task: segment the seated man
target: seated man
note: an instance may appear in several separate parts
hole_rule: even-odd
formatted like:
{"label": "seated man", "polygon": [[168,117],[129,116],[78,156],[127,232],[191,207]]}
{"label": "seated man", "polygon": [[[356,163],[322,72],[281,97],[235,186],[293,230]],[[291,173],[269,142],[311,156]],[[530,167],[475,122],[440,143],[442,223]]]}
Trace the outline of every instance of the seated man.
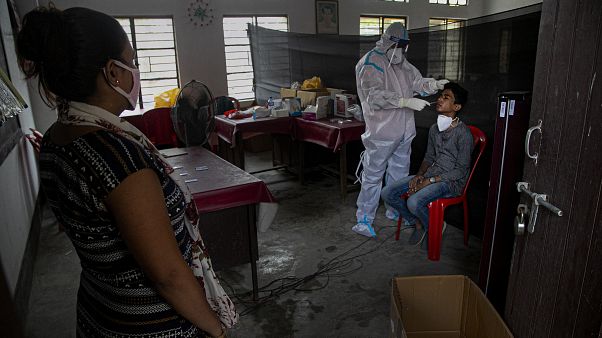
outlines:
{"label": "seated man", "polygon": [[[459,120],[457,114],[461,111],[467,100],[467,91],[456,83],[446,83],[444,89],[436,104],[436,109],[439,114],[436,124],[432,125],[429,131],[427,150],[423,161],[416,175],[406,177],[385,187],[380,195],[388,206],[398,211],[406,224],[415,228],[409,239],[410,244],[419,244],[424,239],[429,223],[429,215],[428,204],[436,199],[453,197],[461,194],[469,175],[473,143],[473,139],[469,127]],[[405,199],[399,197],[406,193],[409,197]]]}

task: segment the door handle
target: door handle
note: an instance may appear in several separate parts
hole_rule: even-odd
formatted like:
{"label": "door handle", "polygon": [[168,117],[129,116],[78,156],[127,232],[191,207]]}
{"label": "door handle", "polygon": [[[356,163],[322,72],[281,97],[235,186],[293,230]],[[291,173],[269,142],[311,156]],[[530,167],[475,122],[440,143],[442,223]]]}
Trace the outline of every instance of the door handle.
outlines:
{"label": "door handle", "polygon": [[546,208],[559,217],[563,216],[563,211],[555,206],[548,202],[548,196],[544,194],[540,194],[533,192],[529,190],[530,186],[529,182],[517,182],[517,188],[518,192],[522,192],[526,194],[532,198],[532,204],[530,212],[530,216],[527,228],[528,232],[532,234],[534,232],[540,205]]}
{"label": "door handle", "polygon": [[532,134],[535,130],[539,131],[540,134],[542,134],[542,119],[538,120],[538,125],[530,127],[527,132],[525,139],[525,152],[528,157],[534,160],[535,164],[536,165],[537,165],[538,159],[538,153],[536,152],[532,154],[530,152],[530,142]]}

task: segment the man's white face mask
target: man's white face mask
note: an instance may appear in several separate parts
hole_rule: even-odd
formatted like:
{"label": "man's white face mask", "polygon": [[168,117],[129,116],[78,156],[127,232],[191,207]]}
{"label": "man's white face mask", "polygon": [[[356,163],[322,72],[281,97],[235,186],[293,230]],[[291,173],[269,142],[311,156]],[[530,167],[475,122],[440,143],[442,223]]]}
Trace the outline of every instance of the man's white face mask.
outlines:
{"label": "man's white face mask", "polygon": [[402,50],[399,48],[395,48],[393,49],[389,49],[386,53],[387,57],[390,61],[391,64],[397,64],[401,63],[403,59]]}
{"label": "man's white face mask", "polygon": [[453,119],[452,118],[445,115],[439,114],[437,120],[437,125],[440,132],[442,132],[446,130],[451,126],[453,122],[457,121],[460,119],[456,116],[457,117]]}
{"label": "man's white face mask", "polygon": [[390,64],[399,64],[403,62],[404,56],[402,55],[406,52],[408,48],[407,44],[405,48],[398,47],[398,45],[394,45],[396,46],[387,50],[386,55],[390,62]]}

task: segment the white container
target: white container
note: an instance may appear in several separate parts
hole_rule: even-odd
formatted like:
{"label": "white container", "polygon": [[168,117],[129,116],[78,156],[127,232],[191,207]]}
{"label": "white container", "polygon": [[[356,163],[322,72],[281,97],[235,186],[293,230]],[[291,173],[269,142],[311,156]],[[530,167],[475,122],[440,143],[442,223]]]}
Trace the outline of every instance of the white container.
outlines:
{"label": "white container", "polygon": [[271,112],[271,116],[274,117],[288,117],[289,115],[289,109],[285,108],[280,108],[278,109],[272,109]]}

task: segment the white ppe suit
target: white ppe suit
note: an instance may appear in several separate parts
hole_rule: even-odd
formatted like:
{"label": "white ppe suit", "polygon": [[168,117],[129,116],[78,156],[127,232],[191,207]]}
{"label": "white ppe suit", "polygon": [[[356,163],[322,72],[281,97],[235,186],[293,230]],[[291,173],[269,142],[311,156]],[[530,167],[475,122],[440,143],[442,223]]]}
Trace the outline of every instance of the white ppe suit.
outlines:
{"label": "white ppe suit", "polygon": [[[409,175],[411,143],[416,134],[414,116],[414,110],[407,108],[400,108],[402,99],[412,98],[415,93],[425,96],[435,94],[437,90],[437,83],[434,79],[422,77],[418,70],[404,58],[397,64],[390,63],[386,55],[387,49],[395,44],[395,39],[390,39],[386,32],[377,43],[375,48],[366,54],[356,65],[356,75],[357,91],[361,104],[366,125],[366,130],[362,136],[362,140],[365,150],[362,160],[363,170],[361,177],[361,190],[358,197],[356,217],[358,222],[372,224],[379,203],[382,181],[386,171],[386,182],[393,182]],[[401,26],[403,33],[405,29]]]}

